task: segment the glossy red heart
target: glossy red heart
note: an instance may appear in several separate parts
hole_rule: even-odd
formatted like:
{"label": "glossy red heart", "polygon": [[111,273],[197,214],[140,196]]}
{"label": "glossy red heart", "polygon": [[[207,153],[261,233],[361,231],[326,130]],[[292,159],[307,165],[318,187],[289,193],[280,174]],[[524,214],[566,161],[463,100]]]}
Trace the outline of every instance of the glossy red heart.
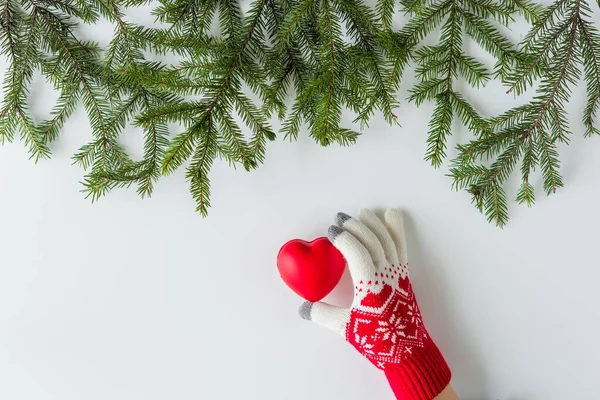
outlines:
{"label": "glossy red heart", "polygon": [[345,268],[346,262],[343,256],[331,243],[325,236],[309,242],[298,239],[291,240],[282,246],[277,257],[277,266],[281,277],[286,284],[296,293],[307,300],[312,302],[320,300],[326,296],[336,287],[342,276]]}

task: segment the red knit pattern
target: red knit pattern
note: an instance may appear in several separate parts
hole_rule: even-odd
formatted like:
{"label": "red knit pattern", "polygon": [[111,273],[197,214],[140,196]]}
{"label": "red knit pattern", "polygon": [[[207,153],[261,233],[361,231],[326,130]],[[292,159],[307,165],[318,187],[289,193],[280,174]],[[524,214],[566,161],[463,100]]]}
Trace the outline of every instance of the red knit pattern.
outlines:
{"label": "red knit pattern", "polygon": [[451,377],[451,372],[445,360],[436,345],[431,340],[430,343],[423,348],[415,349],[412,356],[407,358],[401,363],[384,369],[386,376],[393,391],[399,400],[431,400],[438,396],[449,384]]}
{"label": "red knit pattern", "polygon": [[423,324],[420,312],[408,276],[401,276],[394,280],[393,286],[383,282],[377,292],[371,291],[372,281],[365,285],[366,294],[360,302],[360,306],[352,309],[349,322],[346,326],[346,338],[354,347],[377,367],[384,370],[394,392],[399,400],[433,400],[449,383],[451,375],[448,365],[432,340]]}

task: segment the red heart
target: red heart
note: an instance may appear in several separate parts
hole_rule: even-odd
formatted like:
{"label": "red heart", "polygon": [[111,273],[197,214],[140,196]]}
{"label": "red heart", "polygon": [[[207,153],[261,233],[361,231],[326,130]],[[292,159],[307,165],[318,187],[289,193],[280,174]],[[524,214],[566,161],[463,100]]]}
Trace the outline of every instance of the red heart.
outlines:
{"label": "red heart", "polygon": [[339,282],[343,274],[346,262],[343,256],[331,243],[325,236],[309,242],[298,239],[291,240],[282,246],[277,257],[277,266],[281,277],[288,286],[296,293],[307,300],[312,302],[320,300],[329,294]]}

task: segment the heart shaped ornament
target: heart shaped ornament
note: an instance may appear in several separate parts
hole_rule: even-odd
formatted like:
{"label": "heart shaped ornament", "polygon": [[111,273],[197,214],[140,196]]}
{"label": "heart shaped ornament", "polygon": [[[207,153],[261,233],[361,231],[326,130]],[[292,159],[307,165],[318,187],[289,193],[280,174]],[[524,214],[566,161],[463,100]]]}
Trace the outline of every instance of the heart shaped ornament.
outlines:
{"label": "heart shaped ornament", "polygon": [[277,255],[277,265],[281,278],[295,293],[307,300],[313,302],[321,300],[331,292],[339,282],[345,269],[346,262],[343,256],[326,237],[321,237],[309,242],[299,239],[293,239],[284,244]]}

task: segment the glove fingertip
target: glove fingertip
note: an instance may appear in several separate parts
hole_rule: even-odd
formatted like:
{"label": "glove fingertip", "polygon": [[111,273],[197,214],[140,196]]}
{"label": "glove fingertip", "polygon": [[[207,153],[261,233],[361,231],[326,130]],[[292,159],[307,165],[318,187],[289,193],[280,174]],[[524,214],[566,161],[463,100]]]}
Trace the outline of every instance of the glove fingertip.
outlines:
{"label": "glove fingertip", "polygon": [[329,240],[333,243],[337,237],[343,233],[343,229],[336,225],[332,225],[331,227],[330,225],[328,232],[328,236]]}
{"label": "glove fingertip", "polygon": [[309,302],[307,301],[302,304],[299,309],[299,313],[300,317],[306,320],[311,320],[311,313],[314,302]]}
{"label": "glove fingertip", "polygon": [[344,223],[352,218],[352,217],[345,213],[341,212],[338,212],[335,218],[335,222],[338,227],[343,227]]}

